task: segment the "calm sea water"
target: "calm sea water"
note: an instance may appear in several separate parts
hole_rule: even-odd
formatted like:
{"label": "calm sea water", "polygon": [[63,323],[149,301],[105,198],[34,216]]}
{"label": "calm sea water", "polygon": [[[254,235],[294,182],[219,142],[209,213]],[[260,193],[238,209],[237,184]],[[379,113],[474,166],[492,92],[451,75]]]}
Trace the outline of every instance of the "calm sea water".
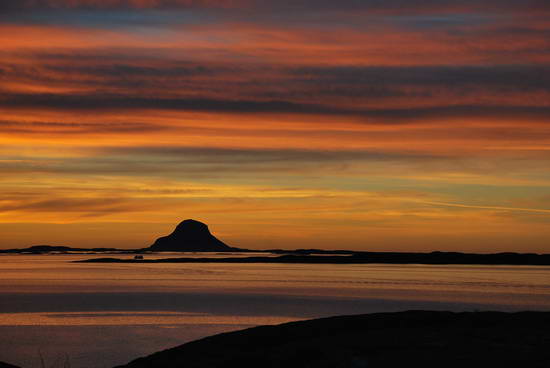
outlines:
{"label": "calm sea water", "polygon": [[87,255],[0,255],[0,360],[30,368],[39,367],[41,354],[49,365],[69,359],[72,368],[103,368],[125,363],[135,358],[209,335],[253,326],[335,315],[420,309],[464,311],[481,310],[550,310],[550,267],[518,266],[345,265],[223,264],[77,264],[69,261],[94,257]]}

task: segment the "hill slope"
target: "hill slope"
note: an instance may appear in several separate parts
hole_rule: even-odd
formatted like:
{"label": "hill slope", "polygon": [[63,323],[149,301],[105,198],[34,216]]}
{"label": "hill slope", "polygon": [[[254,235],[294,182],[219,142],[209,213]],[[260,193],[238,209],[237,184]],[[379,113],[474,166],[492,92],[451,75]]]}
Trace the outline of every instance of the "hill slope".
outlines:
{"label": "hill slope", "polygon": [[161,368],[184,367],[188,368],[243,367],[404,367],[408,366],[423,367],[550,367],[550,313],[534,312],[515,313],[483,312],[459,313],[441,312],[411,311],[399,313],[387,313],[337,317],[284,324],[276,326],[264,326],[213,336],[135,360],[124,368]]}
{"label": "hill slope", "polygon": [[207,225],[201,222],[190,219],[181,222],[171,234],[157,239],[153,245],[147,250],[156,251],[171,251],[194,252],[225,252],[234,250],[225,244],[210,233]]}

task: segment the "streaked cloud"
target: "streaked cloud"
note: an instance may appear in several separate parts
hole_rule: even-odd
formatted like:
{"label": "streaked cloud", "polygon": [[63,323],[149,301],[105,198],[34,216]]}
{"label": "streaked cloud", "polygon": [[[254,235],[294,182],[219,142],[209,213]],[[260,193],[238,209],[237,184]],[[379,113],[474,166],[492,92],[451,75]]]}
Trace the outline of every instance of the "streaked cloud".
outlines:
{"label": "streaked cloud", "polygon": [[403,250],[515,250],[546,251],[548,242],[550,130],[550,7],[547,1],[477,0],[364,1],[292,0],[4,0],[0,5],[0,222],[3,238],[0,247],[22,246],[36,238],[29,229],[45,229],[43,242],[58,241],[77,246],[87,244],[100,227],[105,234],[138,222],[143,239],[130,235],[101,240],[117,247],[141,246],[185,217],[199,218],[220,229],[233,245],[252,247],[316,247]]}

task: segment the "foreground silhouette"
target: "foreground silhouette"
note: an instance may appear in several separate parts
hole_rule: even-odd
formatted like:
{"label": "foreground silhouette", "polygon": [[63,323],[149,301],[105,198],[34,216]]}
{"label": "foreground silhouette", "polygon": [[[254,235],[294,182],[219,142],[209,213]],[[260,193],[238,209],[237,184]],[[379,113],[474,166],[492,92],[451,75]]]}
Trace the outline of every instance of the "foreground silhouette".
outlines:
{"label": "foreground silhouette", "polygon": [[19,368],[19,367],[6,363],[0,361],[0,368]]}
{"label": "foreground silhouette", "polygon": [[383,313],[353,316],[345,316],[290,323],[274,326],[264,326],[217,335],[189,343],[136,360],[122,367],[127,368],[174,368],[178,367],[195,368],[238,367],[399,367],[550,367],[550,313],[538,312],[511,313],[485,312],[454,313],[449,312],[410,311],[398,313]]}

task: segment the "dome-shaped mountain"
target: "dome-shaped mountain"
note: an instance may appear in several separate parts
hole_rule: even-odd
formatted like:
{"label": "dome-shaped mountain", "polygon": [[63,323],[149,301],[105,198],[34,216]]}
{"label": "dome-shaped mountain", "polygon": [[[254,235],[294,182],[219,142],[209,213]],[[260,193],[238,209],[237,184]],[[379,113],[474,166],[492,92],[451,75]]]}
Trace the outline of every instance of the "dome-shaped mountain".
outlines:
{"label": "dome-shaped mountain", "polygon": [[147,250],[156,251],[169,251],[192,252],[217,252],[230,251],[234,249],[225,244],[210,233],[207,225],[201,222],[189,219],[180,223],[170,235],[158,238],[152,246]]}

